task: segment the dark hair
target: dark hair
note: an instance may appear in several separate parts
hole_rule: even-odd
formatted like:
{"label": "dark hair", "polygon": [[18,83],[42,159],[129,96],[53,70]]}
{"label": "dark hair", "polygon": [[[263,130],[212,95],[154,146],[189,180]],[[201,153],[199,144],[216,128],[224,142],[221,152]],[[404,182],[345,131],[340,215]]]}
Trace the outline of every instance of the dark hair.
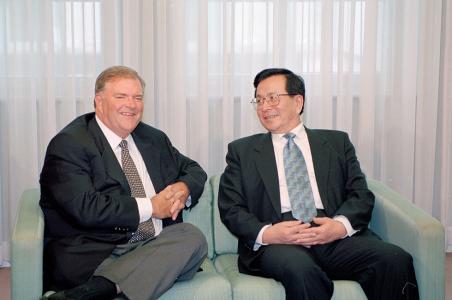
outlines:
{"label": "dark hair", "polygon": [[303,106],[301,110],[300,115],[304,112],[304,105],[306,100],[305,95],[305,84],[303,78],[300,76],[287,69],[281,68],[268,68],[270,69],[265,69],[258,73],[254,79],[255,95],[256,96],[257,87],[261,81],[267,78],[274,76],[281,75],[285,76],[286,80],[286,89],[288,94],[299,95],[303,96]]}

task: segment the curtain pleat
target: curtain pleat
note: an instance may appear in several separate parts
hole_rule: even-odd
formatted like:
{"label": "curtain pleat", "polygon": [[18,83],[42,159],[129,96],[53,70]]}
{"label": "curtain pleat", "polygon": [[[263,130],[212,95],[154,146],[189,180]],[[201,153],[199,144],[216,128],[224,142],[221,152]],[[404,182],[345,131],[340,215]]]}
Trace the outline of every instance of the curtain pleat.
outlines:
{"label": "curtain pleat", "polygon": [[306,83],[306,106],[303,119],[307,127],[336,129],[348,132],[355,146],[362,166],[367,176],[381,180],[437,218],[446,226],[447,241],[452,244],[452,191],[449,184],[452,180],[452,123],[451,119],[452,37],[452,0],[383,0],[375,1],[353,0],[158,0],[154,1],[92,0],[0,0],[0,152],[0,261],[9,259],[9,239],[21,192],[26,188],[37,186],[47,145],[52,137],[76,116],[93,110],[94,82],[99,72],[109,66],[124,64],[136,69],[146,81],[144,121],[165,131],[180,151],[200,162],[210,176],[224,170],[227,144],[237,138],[264,131],[250,102],[254,95],[253,79],[256,73],[266,67],[286,67],[303,76]]}

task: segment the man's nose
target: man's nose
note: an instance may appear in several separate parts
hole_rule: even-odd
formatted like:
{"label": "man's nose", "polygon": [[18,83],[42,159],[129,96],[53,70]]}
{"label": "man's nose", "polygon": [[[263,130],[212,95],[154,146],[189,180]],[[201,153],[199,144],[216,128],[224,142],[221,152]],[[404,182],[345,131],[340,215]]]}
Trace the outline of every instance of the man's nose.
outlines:
{"label": "man's nose", "polygon": [[129,107],[136,107],[136,100],[132,97],[134,96],[128,96],[127,98],[126,105]]}

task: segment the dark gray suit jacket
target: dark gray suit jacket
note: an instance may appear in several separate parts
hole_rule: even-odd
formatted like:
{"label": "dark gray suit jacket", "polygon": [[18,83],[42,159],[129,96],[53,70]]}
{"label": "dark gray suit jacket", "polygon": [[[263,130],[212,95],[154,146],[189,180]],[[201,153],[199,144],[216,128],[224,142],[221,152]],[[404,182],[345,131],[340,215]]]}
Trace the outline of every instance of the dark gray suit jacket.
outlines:
{"label": "dark gray suit jacket", "polygon": [[[278,175],[271,135],[271,133],[254,135],[237,140],[229,144],[228,151],[226,158],[227,166],[221,178],[218,203],[222,221],[231,232],[238,237],[239,268],[241,272],[254,274],[252,263],[261,252],[252,250],[259,232],[265,225],[282,221]],[[349,219],[353,228],[358,230],[367,227],[370,220],[374,202],[374,196],[367,187],[365,177],[361,170],[353,147],[346,133],[332,130],[311,130],[306,128],[308,138],[311,150],[315,173],[321,199],[327,216],[344,215]]]}
{"label": "dark gray suit jacket", "polygon": [[[46,242],[44,260],[46,288],[66,288],[79,284],[87,279],[97,267],[111,252],[115,245],[126,242],[137,228],[139,221],[138,208],[135,199],[131,197],[130,187],[118,161],[95,119],[94,113],[90,113],[77,118],[58,133],[49,143],[40,179],[41,189],[41,197],[40,204],[44,214]],[[189,188],[193,206],[197,204],[207,178],[206,174],[197,163],[181,154],[174,148],[166,135],[161,131],[140,122],[132,134],[134,141],[142,156],[156,192],[163,190],[167,185],[180,181],[185,182]],[[163,227],[177,222],[182,222],[182,214],[178,215],[177,221],[173,221],[169,218],[163,220]]]}

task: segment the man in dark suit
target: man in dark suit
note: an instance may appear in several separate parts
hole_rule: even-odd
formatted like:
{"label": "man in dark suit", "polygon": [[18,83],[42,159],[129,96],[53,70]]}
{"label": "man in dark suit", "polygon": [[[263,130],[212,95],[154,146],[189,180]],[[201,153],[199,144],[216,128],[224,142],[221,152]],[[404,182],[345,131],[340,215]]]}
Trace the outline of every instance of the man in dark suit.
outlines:
{"label": "man in dark suit", "polygon": [[155,299],[169,289],[176,280],[192,279],[207,254],[207,245],[203,234],[195,227],[182,221],[182,209],[195,206],[202,192],[207,176],[197,163],[177,151],[163,132],[141,122],[143,108],[145,83],[135,71],[126,67],[118,66],[106,69],[97,77],[95,91],[95,112],[78,117],[58,133],[49,144],[40,180],[41,188],[41,205],[45,219],[44,275],[45,289],[61,290],[53,295],[45,295],[43,299],[110,299],[118,295],[132,299]]}
{"label": "man in dark suit", "polygon": [[227,166],[221,178],[218,204],[222,221],[231,232],[238,237],[239,271],[243,273],[274,278],[283,284],[287,299],[330,299],[333,293],[333,280],[341,279],[358,281],[369,299],[419,299],[417,285],[411,256],[401,248],[381,241],[368,227],[374,203],[374,196],[368,188],[353,147],[346,133],[330,130],[314,130],[305,128],[301,120],[305,99],[305,88],[303,79],[287,69],[266,69],[257,74],[254,81],[255,93],[254,103],[261,123],[269,132],[239,139],[229,144],[226,160]]}

